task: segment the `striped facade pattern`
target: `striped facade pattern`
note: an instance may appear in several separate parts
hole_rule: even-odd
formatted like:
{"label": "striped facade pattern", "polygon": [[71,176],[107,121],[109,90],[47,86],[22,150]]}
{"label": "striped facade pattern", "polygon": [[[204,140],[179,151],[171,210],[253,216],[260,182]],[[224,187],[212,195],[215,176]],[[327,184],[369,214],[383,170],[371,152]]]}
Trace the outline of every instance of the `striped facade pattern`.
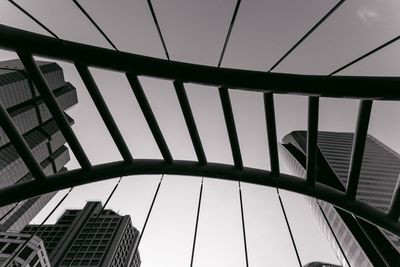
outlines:
{"label": "striped facade pattern", "polygon": [[[44,242],[52,266],[116,266],[114,267],[124,266],[139,267],[141,263],[140,259],[139,252],[132,256],[134,247],[137,241],[139,234],[138,230],[132,226],[130,216],[121,216],[111,210],[102,210],[102,206],[100,202],[88,202],[84,208],[80,210],[66,210],[54,225],[44,225],[38,230],[37,234]],[[24,228],[23,233],[32,233],[38,229],[38,225],[29,225]]]}
{"label": "striped facade pattern", "polygon": [[[18,60],[0,61],[0,100],[7,110],[19,130],[25,139],[35,158],[41,165],[45,174],[50,175],[63,170],[65,165],[70,160],[68,149],[64,146],[66,142],[57,125],[32,82],[24,70],[22,63]],[[57,193],[54,192],[0,208],[0,231],[21,231],[50,200]],[[0,127],[0,188],[17,183],[22,183],[33,179],[26,166],[2,129]],[[38,65],[43,73],[61,108],[65,110],[77,103],[76,89],[69,83],[65,82],[62,69],[55,63],[38,61]],[[66,115],[72,125],[74,121]]]}
{"label": "striped facade pattern", "polygon": [[[393,192],[396,187],[400,171],[400,156],[388,147],[377,140],[368,134],[366,141],[366,145],[360,175],[357,198],[385,212],[388,210]],[[308,199],[313,211],[332,247],[343,266],[373,266],[362,248],[337,211],[331,204],[311,198]],[[343,188],[346,188],[348,172],[353,142],[353,133],[318,132],[318,148],[325,160],[340,182]],[[307,133],[304,131],[295,131],[284,137],[280,148],[291,171],[296,175],[301,177],[305,177],[305,157],[302,162],[301,157],[295,157],[288,144],[292,146],[304,156],[306,153],[306,139]],[[387,238],[398,251],[400,249],[398,237],[388,233],[384,232],[384,234]]]}

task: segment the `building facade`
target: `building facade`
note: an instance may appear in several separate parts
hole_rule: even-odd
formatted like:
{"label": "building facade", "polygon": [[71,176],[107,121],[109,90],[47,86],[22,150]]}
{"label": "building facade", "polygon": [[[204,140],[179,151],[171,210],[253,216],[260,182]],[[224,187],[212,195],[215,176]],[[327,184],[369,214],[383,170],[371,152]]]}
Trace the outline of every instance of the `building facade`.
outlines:
{"label": "building facade", "polygon": [[[43,168],[45,174],[50,175],[64,170],[64,165],[70,160],[68,150],[64,145],[66,141],[60,131],[34,85],[26,73],[20,60],[0,61],[0,100],[8,112],[30,148],[34,156]],[[0,231],[21,231],[32,219],[50,200],[57,193],[54,192],[0,208]],[[0,188],[14,184],[29,181],[33,179],[26,166],[2,129],[0,127]],[[77,96],[75,88],[69,83],[65,81],[62,69],[56,63],[37,61],[38,65],[43,73],[61,108],[65,110],[77,103]],[[73,120],[66,115],[72,125]]]}
{"label": "building facade", "polygon": [[[3,266],[11,257],[15,257],[11,266],[32,267],[51,267],[50,262],[47,256],[46,250],[42,240],[36,236],[31,237],[29,234],[16,233],[10,232],[5,233],[0,233],[0,266]],[[13,255],[18,251],[20,251],[17,255]]]}
{"label": "building facade", "polygon": [[[339,209],[324,201],[308,198],[314,214],[333,249],[343,266],[400,266],[400,245],[399,238],[376,227]],[[394,190],[397,186],[398,179],[400,172],[400,155],[373,137],[369,135],[367,136],[357,195],[358,199],[385,212],[388,210]],[[318,132],[317,170],[317,181],[331,186],[341,191],[345,191],[353,141],[353,133]],[[305,177],[307,137],[307,131],[296,131],[284,136],[280,148],[292,172],[298,176]]]}
{"label": "building facade", "polygon": [[140,266],[141,260],[138,252],[133,255],[138,240],[139,234],[138,230],[132,226],[130,216],[121,216],[111,210],[103,210],[100,202],[88,202],[82,210],[66,210],[54,225],[43,225],[40,229],[38,225],[29,225],[24,228],[23,233],[31,234],[35,232],[43,240],[52,266],[125,266],[136,267]]}

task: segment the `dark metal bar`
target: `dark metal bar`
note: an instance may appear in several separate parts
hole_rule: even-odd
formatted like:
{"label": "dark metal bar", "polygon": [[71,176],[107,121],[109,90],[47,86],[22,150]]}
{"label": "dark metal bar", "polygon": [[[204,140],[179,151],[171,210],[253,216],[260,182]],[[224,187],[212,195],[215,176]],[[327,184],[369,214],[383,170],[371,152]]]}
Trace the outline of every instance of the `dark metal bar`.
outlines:
{"label": "dark metal bar", "polygon": [[141,232],[137,241],[134,246],[133,251],[132,249],[133,253],[131,255],[131,259],[136,254],[142,238],[148,222],[150,216],[156,199],[162,182],[164,177],[164,174],[162,174],[156,190],[154,195],[148,212]]}
{"label": "dark metal bar", "polygon": [[400,216],[400,187],[397,187],[394,191],[388,213],[388,217],[393,220],[396,221],[398,221]]}
{"label": "dark metal bar", "polygon": [[192,247],[191,260],[190,267],[193,267],[193,263],[194,259],[195,248],[197,237],[198,225],[200,212],[202,196],[203,188],[204,177],[202,177],[200,189],[198,204],[197,211],[195,227],[193,243]]}
{"label": "dark metal bar", "polygon": [[170,57],[167,49],[166,44],[164,39],[158,22],[153,6],[151,2],[151,0],[147,0],[148,5],[151,12],[152,17],[154,22],[157,29],[160,40],[162,43],[163,48],[166,56],[169,61],[170,59]]}
{"label": "dark metal bar", "polygon": [[365,145],[372,106],[372,100],[364,100],[360,101],[357,124],[354,136],[349,170],[347,184],[346,193],[346,197],[353,201],[356,197],[358,182],[362,164]]}
{"label": "dark metal bar", "polygon": [[271,93],[263,93],[264,104],[264,108],[266,120],[267,128],[267,135],[268,141],[271,170],[272,175],[279,176],[280,171],[279,168],[279,159],[277,141],[275,114],[273,94]]}
{"label": "dark metal bar", "polygon": [[29,170],[32,174],[36,181],[44,181],[46,175],[44,173],[40,165],[35,158],[25,140],[14,123],[12,119],[5,108],[0,101],[0,124],[2,128],[8,137],[18,153],[19,154]]}
{"label": "dark metal bar", "polygon": [[238,11],[240,6],[241,0],[237,0],[233,15],[231,20],[229,28],[226,36],[221,54],[219,59],[218,64],[217,66],[220,67],[222,63],[223,57],[224,57],[227,46],[228,43],[230,38],[231,32],[237,16]]}
{"label": "dark metal bar", "polygon": [[20,58],[26,69],[41,95],[49,110],[56,121],[61,131],[71,148],[78,161],[83,168],[90,168],[91,164],[78,140],[73,131],[64,113],[59,106],[42,73],[31,55],[24,52],[18,51],[18,55]]}
{"label": "dark metal bar", "polygon": [[57,204],[51,211],[37,228],[29,237],[18,250],[13,253],[11,257],[7,259],[7,261],[1,266],[5,266],[8,267],[12,264],[14,260],[21,252],[26,246],[29,242],[39,231],[51,216],[58,208],[64,201],[73,189],[74,188],[70,188],[70,189]]}
{"label": "dark metal bar", "polygon": [[113,48],[117,51],[119,51],[112,41],[111,40],[100,27],[94,20],[79,3],[78,0],[73,0],[73,1],[75,4],[93,25],[101,34]]}
{"label": "dark metal bar", "polygon": [[245,223],[243,205],[242,194],[241,187],[241,183],[239,180],[238,184],[239,192],[240,203],[241,213],[242,229],[244,245],[245,258],[246,262],[246,267],[249,267],[248,256],[247,243],[245,227]]}
{"label": "dark metal bar", "polygon": [[268,72],[270,72],[276,68],[284,59],[288,56],[310,35],[328,18],[345,2],[345,0],[341,0],[331,9],[326,13],[324,17],[323,17],[301,38],[278,60],[269,70]]}
{"label": "dark metal bar", "polygon": [[163,157],[166,162],[171,163],[173,159],[166,142],[155,117],[139,80],[137,76],[130,73],[126,73],[126,76],[139,104],[140,107],[143,113],[157,144]]}
{"label": "dark metal bar", "polygon": [[196,125],[190,105],[188,99],[183,83],[178,81],[174,81],[174,85],[175,89],[185,120],[195,151],[200,164],[205,165],[207,161],[198,131]]}
{"label": "dark metal bar", "polygon": [[314,75],[304,75],[273,73],[222,68],[170,61],[132,54],[63,40],[62,42],[46,36],[21,30],[6,26],[0,24],[0,47],[12,51],[24,51],[40,56],[96,67],[117,71],[133,73],[162,79],[177,80],[184,82],[198,83],[218,87],[223,86],[227,88],[287,94],[296,94],[312,96],[350,98],[400,100],[400,92],[397,88],[399,77],[372,77],[350,76],[335,76],[331,77]]}
{"label": "dark metal bar", "polygon": [[308,110],[308,120],[307,143],[307,155],[306,170],[307,168],[306,180],[309,185],[314,186],[316,178],[316,169],[317,147],[318,132],[319,102],[319,97],[309,97]]}
{"label": "dark metal bar", "polygon": [[54,38],[59,39],[59,37],[52,31],[41,22],[32,15],[26,10],[19,5],[14,1],[12,0],[7,0],[22,12],[36,23],[46,31],[54,37]]}
{"label": "dark metal bar", "polygon": [[240,149],[234,118],[228,89],[223,87],[219,87],[219,93],[225,120],[228,134],[232,153],[232,155],[235,167],[239,169],[243,168],[243,164]]}
{"label": "dark metal bar", "polygon": [[116,145],[124,160],[128,163],[132,163],[133,159],[129,149],[125,142],[124,138],[120,132],[116,123],[113,118],[111,113],[108,108],[106,103],[103,98],[99,89],[89,70],[86,66],[77,63],[75,65],[87,89],[99,112],[106,126]]}
{"label": "dark metal bar", "polygon": [[330,74],[329,76],[335,75],[337,73],[351,66],[365,58],[375,53],[400,39],[400,35],[388,41],[374,49],[366,53],[350,62],[343,66],[337,69],[331,73]]}
{"label": "dark metal bar", "polygon": [[35,182],[28,182],[14,185],[0,189],[0,207],[26,199],[31,197],[74,186],[86,184],[123,176],[160,174],[181,175],[189,177],[194,176],[217,178],[232,181],[239,181],[265,186],[276,187],[320,199],[328,202],[342,209],[352,213],[356,216],[364,219],[369,222],[395,234],[400,236],[400,222],[394,221],[388,218],[387,214],[359,200],[350,200],[344,197],[344,193],[321,183],[316,183],[315,187],[311,188],[298,177],[281,173],[278,177],[272,175],[270,171],[245,167],[242,169],[233,168],[233,165],[214,163],[209,163],[205,166],[199,165],[197,161],[190,161],[174,160],[173,164],[168,164],[164,160],[144,159],[136,159],[133,164],[127,164],[123,161],[113,162],[94,166],[90,169],[78,169],[52,175],[47,178],[45,186]]}
{"label": "dark metal bar", "polygon": [[301,261],[296,244],[291,229],[287,216],[284,205],[279,192],[278,187],[276,190],[280,204],[284,217],[286,223],[291,239],[299,265],[301,267],[303,266],[301,262]]}
{"label": "dark metal bar", "polygon": [[122,179],[122,177],[120,177],[118,181],[109,195],[101,209],[96,216],[90,227],[88,232],[85,235],[83,239],[70,262],[68,265],[68,267],[72,266],[72,264],[74,260],[84,244],[87,238],[92,230],[94,226],[101,214],[104,210],[108,203],[118,187]]}

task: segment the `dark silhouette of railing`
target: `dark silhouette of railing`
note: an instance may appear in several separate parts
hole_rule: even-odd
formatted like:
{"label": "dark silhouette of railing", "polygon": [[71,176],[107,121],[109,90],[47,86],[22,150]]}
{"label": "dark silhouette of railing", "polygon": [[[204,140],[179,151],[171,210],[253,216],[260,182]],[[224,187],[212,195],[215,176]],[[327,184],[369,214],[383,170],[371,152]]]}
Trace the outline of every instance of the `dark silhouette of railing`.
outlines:
{"label": "dark silhouette of railing", "polygon": [[[30,17],[51,34],[54,38],[2,25],[0,27],[0,48],[17,52],[27,71],[36,86],[78,161],[81,168],[51,175],[46,177],[3,105],[0,102],[0,119],[1,125],[34,177],[34,181],[14,185],[0,189],[0,205],[5,205],[57,190],[117,177],[142,174],[170,174],[217,178],[236,181],[244,182],[284,189],[324,200],[396,235],[400,235],[400,193],[398,188],[394,193],[388,213],[383,212],[356,198],[359,177],[373,100],[400,100],[399,77],[336,76],[343,70],[400,39],[398,36],[348,63],[325,76],[288,74],[272,72],[278,65],[343,4],[345,0],[340,1],[327,13],[267,71],[255,71],[220,68],[241,1],[237,0],[234,12],[217,67],[178,62],[171,60],[151,2],[147,1],[167,58],[166,60],[137,55],[120,51],[105,33],[76,0],[73,1],[76,5],[110,44],[114,50],[62,40],[50,30],[13,1],[9,1]],[[34,55],[73,63],[78,71],[106,126],[123,160],[102,164],[92,165],[60,108],[43,75],[33,59]],[[345,193],[317,181],[316,170],[319,97],[351,98],[360,100],[360,104],[348,177],[348,184]],[[164,159],[137,159],[133,158],[88,68],[96,67],[124,73],[138,102],[153,136]],[[306,179],[281,173],[279,169],[279,164],[274,105],[274,94],[293,94],[309,96],[308,115]],[[271,170],[256,169],[243,166],[241,153],[229,94],[230,90],[242,90],[263,92],[266,127]],[[171,153],[137,76],[143,76],[169,80],[173,83],[192,143],[198,161],[174,160]],[[188,83],[198,83],[218,88],[233,159],[233,165],[208,162],[184,87]],[[196,223],[195,238],[200,207],[202,187],[201,188]],[[243,230],[245,239],[243,208],[242,209]],[[192,255],[193,261],[194,241]]]}

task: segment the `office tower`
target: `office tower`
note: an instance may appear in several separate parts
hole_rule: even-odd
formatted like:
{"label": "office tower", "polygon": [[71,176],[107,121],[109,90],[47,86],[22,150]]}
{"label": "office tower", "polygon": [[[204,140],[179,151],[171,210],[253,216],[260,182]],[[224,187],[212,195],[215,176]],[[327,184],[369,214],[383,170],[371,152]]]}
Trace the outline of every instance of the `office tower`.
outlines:
{"label": "office tower", "polygon": [[[45,247],[42,240],[36,236],[34,236],[31,239],[29,234],[6,232],[8,233],[0,233],[0,265],[4,264],[15,252],[20,250],[22,246],[24,247],[19,254],[14,260],[13,266],[34,266],[51,267],[50,263],[46,253]],[[29,240],[26,244],[24,243]]]}
{"label": "office tower", "polygon": [[[326,202],[309,198],[312,209],[340,262],[345,266],[400,266],[399,252],[400,246],[399,238],[343,211]],[[357,193],[357,199],[385,212],[388,210],[393,192],[396,187],[400,171],[400,156],[395,152],[372,136],[368,135],[366,141],[365,149]],[[331,186],[341,191],[345,191],[353,141],[353,133],[318,132],[317,170],[317,181]],[[295,175],[305,177],[307,137],[307,131],[296,131],[284,136],[280,148],[290,168]]]}
{"label": "office tower", "polygon": [[121,216],[111,210],[102,210],[102,206],[100,202],[88,202],[82,210],[66,210],[54,225],[43,225],[40,229],[38,225],[28,225],[23,229],[22,233],[32,233],[38,229],[37,235],[43,240],[52,266],[126,266],[137,267],[141,264],[139,253],[133,255],[135,246],[138,241],[139,231],[132,226],[130,216]]}
{"label": "office tower", "polygon": [[[66,141],[52,117],[34,85],[24,70],[22,63],[18,60],[0,61],[0,101],[7,110],[19,130],[25,139],[34,156],[43,168],[45,174],[49,175],[64,170],[63,166],[69,161],[69,154],[67,149],[64,145]],[[0,231],[19,231],[30,222],[33,217],[46,205],[56,192],[54,192],[0,208]],[[21,183],[34,179],[1,127],[0,130],[0,188],[17,183]],[[62,69],[55,63],[38,61],[38,65],[43,73],[61,108],[65,110],[77,103],[77,96],[75,88],[69,83],[65,82]],[[67,116],[68,120],[72,124],[73,120]]]}

